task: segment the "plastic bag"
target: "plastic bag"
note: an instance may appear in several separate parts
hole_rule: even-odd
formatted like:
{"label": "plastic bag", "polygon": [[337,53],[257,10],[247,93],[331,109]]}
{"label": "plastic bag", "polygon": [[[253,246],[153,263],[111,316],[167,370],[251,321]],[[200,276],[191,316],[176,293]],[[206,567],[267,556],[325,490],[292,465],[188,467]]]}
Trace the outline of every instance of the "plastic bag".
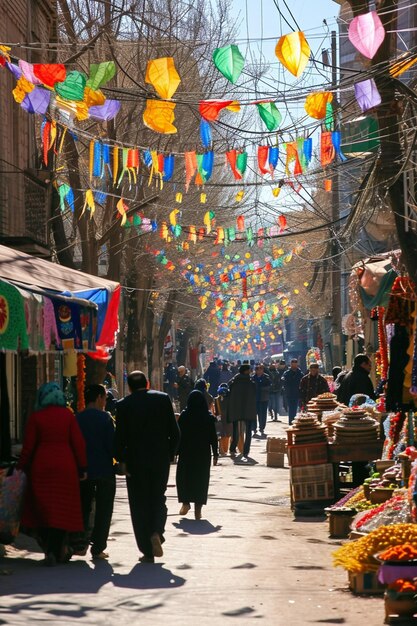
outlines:
{"label": "plastic bag", "polygon": [[12,542],[19,532],[20,520],[26,484],[26,476],[24,472],[20,470],[12,469],[11,472],[4,471],[0,475],[0,543],[7,544]]}

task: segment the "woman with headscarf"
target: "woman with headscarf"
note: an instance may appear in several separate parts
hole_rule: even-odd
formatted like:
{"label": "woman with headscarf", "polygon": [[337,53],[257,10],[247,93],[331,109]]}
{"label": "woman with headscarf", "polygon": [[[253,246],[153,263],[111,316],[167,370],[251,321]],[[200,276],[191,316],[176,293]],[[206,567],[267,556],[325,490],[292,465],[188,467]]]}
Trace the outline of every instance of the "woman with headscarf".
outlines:
{"label": "woman with headscarf", "polygon": [[206,400],[209,411],[213,411],[214,406],[214,400],[213,396],[209,393],[208,388],[208,384],[204,378],[200,378],[202,379],[197,380],[195,384],[194,389],[200,391],[204,396]]}
{"label": "woman with headscarf", "polygon": [[22,519],[23,526],[34,530],[45,553],[45,565],[54,565],[58,562],[67,562],[73,553],[67,543],[67,533],[83,531],[83,521],[81,509],[79,480],[86,478],[87,459],[84,439],[73,412],[67,408],[64,394],[56,383],[51,382],[41,386],[37,393],[35,412],[29,417],[26,427],[22,452],[17,468],[24,470],[28,478],[27,488]]}
{"label": "woman with headscarf", "polygon": [[189,396],[186,409],[181,413],[178,423],[181,433],[181,438],[176,476],[178,499],[182,504],[179,515],[186,515],[190,509],[190,503],[195,503],[195,518],[199,520],[202,515],[202,506],[207,503],[207,499],[210,475],[211,456],[213,456],[213,465],[217,465],[218,455],[218,442],[214,416],[209,412],[205,398],[200,391],[194,389]]}

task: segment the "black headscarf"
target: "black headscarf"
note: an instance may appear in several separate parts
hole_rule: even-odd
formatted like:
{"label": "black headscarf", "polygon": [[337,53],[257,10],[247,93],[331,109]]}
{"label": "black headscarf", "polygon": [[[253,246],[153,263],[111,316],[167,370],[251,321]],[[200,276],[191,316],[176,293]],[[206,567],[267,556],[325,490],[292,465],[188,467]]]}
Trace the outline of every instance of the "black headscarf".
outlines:
{"label": "black headscarf", "polygon": [[209,414],[207,403],[205,398],[202,392],[198,390],[193,390],[188,397],[186,411],[188,415],[193,415],[200,416]]}

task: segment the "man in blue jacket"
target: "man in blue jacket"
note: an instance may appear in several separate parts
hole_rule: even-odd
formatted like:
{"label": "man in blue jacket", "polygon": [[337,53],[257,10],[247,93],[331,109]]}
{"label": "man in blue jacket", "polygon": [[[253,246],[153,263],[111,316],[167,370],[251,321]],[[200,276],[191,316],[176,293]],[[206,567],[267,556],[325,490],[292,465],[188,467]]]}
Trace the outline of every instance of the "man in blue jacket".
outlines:
{"label": "man in blue jacket", "polygon": [[[104,409],[107,399],[105,386],[98,384],[92,384],[85,389],[85,410],[77,414],[77,420],[86,443],[88,469],[87,474],[87,480],[80,482],[81,499],[85,534],[83,544],[78,546],[77,553],[86,554],[88,543],[91,543],[91,553],[93,558],[104,559],[109,557],[105,551],[111,522],[116,486],[113,464],[115,427],[111,415]],[[91,537],[89,537],[89,520],[94,499],[95,501],[95,514]]]}
{"label": "man in blue jacket", "polygon": [[284,393],[287,401],[289,424],[291,424],[297,413],[300,400],[300,382],[304,375],[298,365],[298,359],[292,358],[290,364],[290,368],[283,374],[282,378],[284,386]]}

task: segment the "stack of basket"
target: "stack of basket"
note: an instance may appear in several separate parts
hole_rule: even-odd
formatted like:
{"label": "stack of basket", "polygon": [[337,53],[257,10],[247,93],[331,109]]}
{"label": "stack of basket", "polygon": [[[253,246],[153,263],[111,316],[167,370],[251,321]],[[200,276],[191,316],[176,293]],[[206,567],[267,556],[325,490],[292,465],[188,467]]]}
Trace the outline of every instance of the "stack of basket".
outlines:
{"label": "stack of basket", "polygon": [[267,437],[267,445],[266,449],[267,453],[267,467],[284,467],[284,456],[286,452],[287,447],[287,443],[285,438],[272,437]]}
{"label": "stack of basket", "polygon": [[292,445],[303,445],[321,443],[323,442],[327,443],[326,429],[324,425],[322,425],[314,414],[309,412],[307,413],[299,413],[294,420],[290,429],[288,429],[287,433],[291,434],[291,441]]}
{"label": "stack of basket", "polygon": [[372,443],[377,441],[379,436],[379,425],[377,421],[368,416],[367,412],[359,407],[353,408],[344,409],[340,418],[334,425],[335,437],[335,443],[340,444],[353,444]]}

